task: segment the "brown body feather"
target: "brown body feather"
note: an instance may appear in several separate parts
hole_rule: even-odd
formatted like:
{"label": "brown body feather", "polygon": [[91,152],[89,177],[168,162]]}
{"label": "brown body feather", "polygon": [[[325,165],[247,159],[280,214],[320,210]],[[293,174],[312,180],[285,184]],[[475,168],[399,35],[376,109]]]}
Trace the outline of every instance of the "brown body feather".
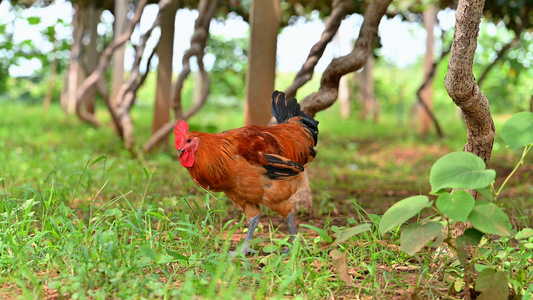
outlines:
{"label": "brown body feather", "polygon": [[300,121],[301,117],[293,117],[288,122],[272,126],[248,126],[215,134],[209,134],[191,131],[187,133],[187,139],[198,138],[198,148],[194,156],[195,160],[193,167],[187,168],[192,179],[199,185],[208,190],[219,192],[223,192],[232,200],[236,207],[244,211],[248,219],[259,214],[259,205],[264,205],[286,218],[292,210],[292,205],[289,199],[291,195],[295,193],[302,178],[302,172],[305,166],[313,160],[316,154],[314,148],[315,142],[311,134]]}

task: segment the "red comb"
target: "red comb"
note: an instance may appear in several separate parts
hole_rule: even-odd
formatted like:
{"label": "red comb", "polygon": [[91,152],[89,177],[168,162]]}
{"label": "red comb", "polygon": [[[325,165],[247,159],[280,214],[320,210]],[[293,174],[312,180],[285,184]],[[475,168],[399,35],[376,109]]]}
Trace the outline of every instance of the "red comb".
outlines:
{"label": "red comb", "polygon": [[178,120],[180,121],[176,121],[176,124],[174,129],[175,139],[175,146],[177,150],[179,150],[183,148],[185,136],[189,129],[187,122],[183,120]]}

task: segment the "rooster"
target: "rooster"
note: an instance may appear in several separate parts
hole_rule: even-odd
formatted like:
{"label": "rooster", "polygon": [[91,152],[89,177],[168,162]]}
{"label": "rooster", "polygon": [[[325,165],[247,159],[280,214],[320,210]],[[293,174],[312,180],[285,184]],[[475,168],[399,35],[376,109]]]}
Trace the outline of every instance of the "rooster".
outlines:
{"label": "rooster", "polygon": [[241,253],[248,254],[254,251],[249,247],[260,217],[260,205],[266,206],[286,219],[289,229],[291,245],[295,237],[296,231],[290,198],[296,191],[302,179],[303,170],[315,157],[317,153],[314,147],[317,143],[318,133],[318,122],[302,111],[296,99],[286,101],[284,92],[275,91],[272,95],[272,105],[271,112],[278,124],[271,126],[247,126],[214,134],[189,131],[189,125],[184,121],[177,121],[174,129],[177,154],[181,165],[186,168],[194,182],[206,190],[225,193],[237,208],[243,211],[249,224],[248,231],[241,249]]}

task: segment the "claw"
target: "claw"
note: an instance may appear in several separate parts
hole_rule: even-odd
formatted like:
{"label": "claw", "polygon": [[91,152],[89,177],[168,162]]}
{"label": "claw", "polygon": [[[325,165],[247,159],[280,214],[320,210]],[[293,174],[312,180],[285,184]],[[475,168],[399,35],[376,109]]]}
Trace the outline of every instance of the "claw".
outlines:
{"label": "claw", "polygon": [[[251,218],[250,217],[248,231],[241,249],[239,252],[247,256],[251,254],[257,253],[258,252],[250,248],[251,241],[255,230],[257,226],[259,223],[259,215],[257,215]],[[231,255],[236,255],[239,253],[231,251],[228,253]]]}
{"label": "claw", "polygon": [[283,254],[289,254],[291,252],[291,248],[289,247],[282,249],[281,252]]}
{"label": "claw", "polygon": [[[294,216],[292,211],[291,211],[286,220],[288,224],[290,237],[290,240],[289,240],[292,247],[292,245],[296,235],[296,227],[294,221]],[[291,251],[291,247],[289,247],[287,248],[282,250],[281,253],[290,253]]]}

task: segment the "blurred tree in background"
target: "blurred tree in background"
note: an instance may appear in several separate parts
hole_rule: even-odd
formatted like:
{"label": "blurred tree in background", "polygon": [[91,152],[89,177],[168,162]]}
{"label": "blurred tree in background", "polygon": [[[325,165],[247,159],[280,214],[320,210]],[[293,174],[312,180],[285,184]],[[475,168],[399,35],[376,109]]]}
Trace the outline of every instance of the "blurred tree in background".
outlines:
{"label": "blurred tree in background", "polygon": [[[187,119],[202,111],[203,104],[244,109],[257,105],[269,107],[269,95],[259,95],[252,99],[245,94],[254,79],[260,88],[252,88],[251,94],[260,90],[270,90],[274,77],[287,75],[268,71],[276,67],[276,62],[249,55],[251,42],[269,27],[261,22],[245,37],[229,38],[223,34],[212,35],[210,28],[212,22],[253,21],[252,0],[195,1],[191,0],[86,1],[72,0],[72,16],[60,16],[54,24],[45,24],[34,12],[51,6],[53,1],[4,1],[0,3],[11,18],[0,20],[0,99],[42,101],[45,112],[50,103],[59,102],[67,114],[74,115],[98,128],[102,123],[102,116],[96,113],[95,107],[101,106],[109,115],[113,127],[124,142],[125,148],[134,154],[140,149],[134,135],[134,120],[130,113],[138,101],[140,91],[147,82],[156,82],[143,102],[150,105],[154,115],[151,138],[141,147],[145,153],[168,140],[175,119]],[[325,25],[320,38],[312,48],[303,50],[309,54],[297,75],[276,89],[287,88],[288,96],[295,96],[300,89],[305,90],[306,95],[298,96],[304,110],[312,115],[333,105],[338,96],[341,77],[362,70],[371,54],[377,62],[366,66],[364,81],[342,85],[344,98],[355,98],[357,94],[345,87],[352,86],[373,96],[372,107],[379,108],[379,115],[396,114],[399,120],[416,131],[422,119],[422,134],[430,134],[428,116],[432,119],[439,135],[447,134],[438,127],[439,112],[452,103],[443,85],[452,37],[452,25],[446,23],[458,3],[449,0],[431,1],[384,0],[374,1],[337,0],[307,1],[279,0],[281,30],[307,20],[322,19]],[[532,46],[533,2],[526,0],[490,1],[484,5],[477,50],[473,63],[473,73],[495,112],[508,113],[531,108]],[[426,47],[430,53],[413,65],[401,67],[388,63],[382,56],[382,41],[377,30],[383,17],[415,25],[419,29],[423,29],[430,32]],[[313,77],[316,66],[345,18],[354,14],[364,15],[359,31],[352,34],[353,50],[347,55],[334,58],[322,74],[318,85],[305,86]],[[182,67],[179,73],[173,68],[175,53],[172,37],[183,29],[179,17],[180,10],[192,10],[198,12],[188,48],[181,57]],[[26,39],[13,40],[14,32],[20,30],[21,22],[40,29],[41,41]],[[140,30],[141,20],[148,8],[156,7],[158,12],[152,23]],[[133,53],[131,69],[124,70],[123,48]],[[265,123],[264,114],[252,113],[244,119],[251,123]],[[263,67],[245,76],[252,62],[268,63]],[[34,72],[15,74],[16,65],[32,67]],[[257,47],[271,48],[276,39],[257,42]],[[148,41],[155,41],[155,49],[148,47]],[[365,107],[364,103],[351,108],[361,110]],[[156,71],[156,80],[147,80]],[[377,110],[373,121],[379,122]]]}
{"label": "blurred tree in background", "polygon": [[[120,88],[111,84],[114,73],[119,72],[123,64],[115,64],[112,54],[107,58],[103,57],[105,51],[119,35],[114,33],[116,8],[115,1],[71,1],[76,12],[84,11],[84,22],[79,22],[80,29],[76,31],[76,14],[69,16],[60,16],[54,24],[44,24],[34,11],[52,5],[53,1],[12,1],[2,0],[1,5],[9,11],[10,18],[0,19],[0,93],[2,98],[47,103],[59,101],[59,91],[68,92],[69,85],[73,86],[70,97],[75,97],[83,104],[82,115],[95,124],[99,123],[90,108],[95,100],[113,103],[112,97]],[[474,73],[488,98],[494,112],[511,113],[518,110],[530,109],[532,71],[530,65],[533,60],[532,42],[533,4],[526,0],[490,1],[485,4],[474,65]],[[218,34],[206,37],[206,46],[201,51],[208,63],[207,72],[210,79],[210,97],[215,105],[228,105],[242,108],[245,88],[245,74],[248,64],[248,37],[231,38]],[[408,108],[415,103],[417,86],[413,82],[423,82],[422,60],[415,64],[400,68],[386,62],[377,49],[375,69],[372,73],[375,96],[383,113],[395,113],[402,119],[404,114],[414,113]],[[440,24],[442,17],[439,13],[449,14],[457,5],[456,1],[442,0],[438,1],[393,1],[386,13],[387,18],[398,18],[405,22],[416,23],[421,29],[424,12],[430,7],[435,7],[441,17],[437,18],[435,47],[433,97],[435,111],[450,101],[444,90],[443,81],[447,57],[439,57],[439,52],[450,46],[452,36],[449,26]],[[138,35],[139,24],[131,24],[136,11],[143,1],[134,1],[127,6],[126,21],[136,36],[126,36],[122,44],[131,49],[140,51],[139,71],[125,70],[125,77],[121,85],[125,93],[133,92],[133,99],[158,62],[158,53],[151,54],[152,49],[146,49]],[[305,20],[312,20],[316,15],[325,21],[333,14],[334,7],[344,1],[297,1],[288,0],[280,2],[281,13],[280,24],[282,29]],[[251,1],[229,1],[219,1],[212,19],[217,22],[236,20],[249,21]],[[41,32],[41,41],[13,39],[14,31],[21,26],[22,21]],[[96,68],[102,63],[100,83],[96,83],[83,95],[86,99],[80,100],[79,87]],[[348,5],[341,19],[352,14],[363,14],[371,1],[347,1]],[[198,1],[179,1],[178,10],[198,10]],[[32,66],[35,70],[30,74],[15,74],[16,66]],[[70,74],[76,74],[78,79],[69,79],[67,67],[78,60],[81,64]],[[144,7],[159,5],[166,1],[144,1]],[[193,95],[194,84],[186,86],[182,93]],[[182,107],[190,107],[193,99],[183,98]],[[197,69],[197,60],[191,60],[193,74]],[[118,114],[111,108],[107,108],[118,122]],[[186,81],[194,81],[202,77],[192,76]],[[358,93],[350,91],[350,98],[354,99]],[[352,109],[359,110],[363,107],[355,104]],[[378,39],[375,48],[382,47]],[[149,56],[156,58],[148,63]],[[360,89],[357,83],[350,86]],[[174,23],[181,24],[178,18]],[[412,80],[413,76],[420,79]]]}

